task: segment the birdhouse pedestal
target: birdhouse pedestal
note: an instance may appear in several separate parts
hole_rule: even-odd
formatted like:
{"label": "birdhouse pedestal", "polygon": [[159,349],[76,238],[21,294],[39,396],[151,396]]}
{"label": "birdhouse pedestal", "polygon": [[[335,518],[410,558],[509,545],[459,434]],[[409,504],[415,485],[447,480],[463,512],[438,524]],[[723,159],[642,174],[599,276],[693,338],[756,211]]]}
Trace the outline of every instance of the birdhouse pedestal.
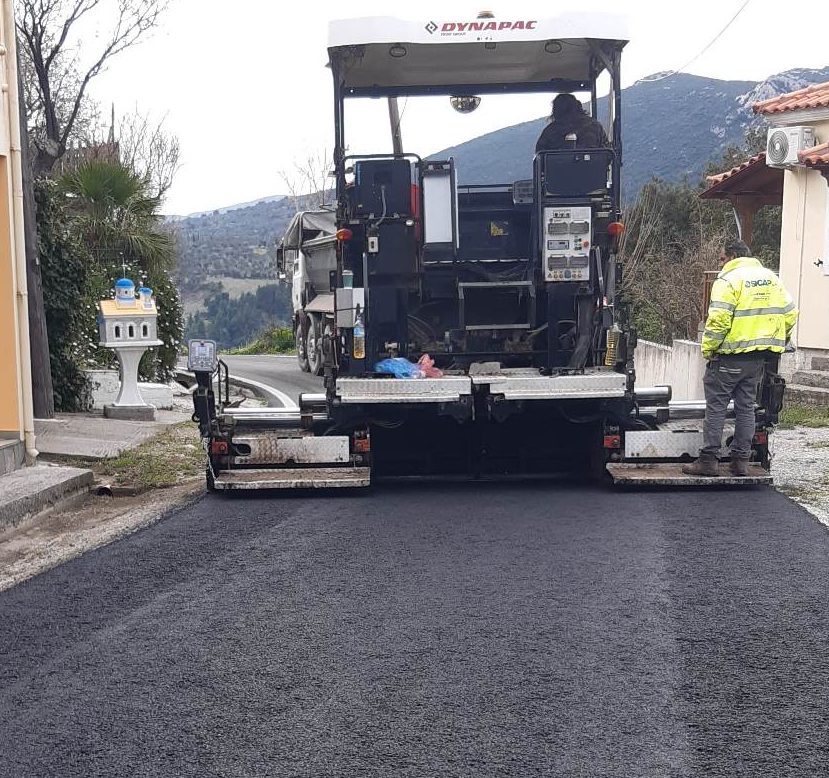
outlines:
{"label": "birdhouse pedestal", "polygon": [[116,284],[116,298],[100,301],[99,332],[100,345],[115,350],[120,368],[120,391],[114,403],[104,406],[104,415],[109,418],[145,421],[152,421],[155,417],[155,407],[146,403],[141,396],[138,387],[138,369],[142,356],[149,348],[162,345],[162,341],[157,338],[157,309],[150,289],[139,288],[139,298],[135,296],[135,287],[129,279],[121,279]]}

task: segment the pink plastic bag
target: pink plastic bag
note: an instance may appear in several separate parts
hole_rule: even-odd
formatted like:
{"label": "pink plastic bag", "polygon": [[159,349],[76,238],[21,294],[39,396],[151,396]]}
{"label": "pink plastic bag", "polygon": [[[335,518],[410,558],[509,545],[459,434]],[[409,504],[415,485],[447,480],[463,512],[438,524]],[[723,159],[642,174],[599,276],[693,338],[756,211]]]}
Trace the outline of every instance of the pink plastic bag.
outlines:
{"label": "pink plastic bag", "polygon": [[435,366],[434,360],[427,354],[423,354],[417,363],[424,377],[429,378],[439,378],[443,377],[443,372]]}

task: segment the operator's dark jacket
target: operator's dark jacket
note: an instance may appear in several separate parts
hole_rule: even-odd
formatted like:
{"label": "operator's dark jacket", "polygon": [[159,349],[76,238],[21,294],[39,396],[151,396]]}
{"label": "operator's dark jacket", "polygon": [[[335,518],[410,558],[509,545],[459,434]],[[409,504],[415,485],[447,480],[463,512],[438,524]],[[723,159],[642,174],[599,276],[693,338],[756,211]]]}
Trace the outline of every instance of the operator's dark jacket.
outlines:
{"label": "operator's dark jacket", "polygon": [[536,152],[561,149],[572,147],[572,144],[565,141],[565,135],[572,133],[577,134],[576,148],[604,148],[610,145],[602,124],[584,112],[558,120],[554,120],[546,126],[536,144]]}

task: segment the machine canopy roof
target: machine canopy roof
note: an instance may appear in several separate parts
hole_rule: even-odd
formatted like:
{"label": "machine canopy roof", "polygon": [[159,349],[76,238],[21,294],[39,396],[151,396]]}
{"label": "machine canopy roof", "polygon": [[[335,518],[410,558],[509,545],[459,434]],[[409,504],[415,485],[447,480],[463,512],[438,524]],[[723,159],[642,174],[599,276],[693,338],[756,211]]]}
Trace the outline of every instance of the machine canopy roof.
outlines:
{"label": "machine canopy roof", "polygon": [[449,17],[420,22],[407,21],[389,17],[373,17],[329,22],[329,63],[348,94],[361,95],[447,93],[449,86],[467,86],[480,93],[510,89],[531,91],[588,88],[591,80],[606,68],[611,52],[622,49],[628,40],[625,20],[619,16],[606,14],[574,13],[546,19],[526,17],[467,19]]}

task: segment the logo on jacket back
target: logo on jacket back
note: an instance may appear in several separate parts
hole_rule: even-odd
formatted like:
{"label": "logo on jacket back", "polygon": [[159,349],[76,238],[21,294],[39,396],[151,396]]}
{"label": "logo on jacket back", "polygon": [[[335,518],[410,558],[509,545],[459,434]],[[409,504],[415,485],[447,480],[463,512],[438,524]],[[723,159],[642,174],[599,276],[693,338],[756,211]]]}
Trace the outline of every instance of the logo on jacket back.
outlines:
{"label": "logo on jacket back", "polygon": [[772,283],[771,279],[756,279],[752,280],[745,280],[745,288],[761,287],[771,285]]}

